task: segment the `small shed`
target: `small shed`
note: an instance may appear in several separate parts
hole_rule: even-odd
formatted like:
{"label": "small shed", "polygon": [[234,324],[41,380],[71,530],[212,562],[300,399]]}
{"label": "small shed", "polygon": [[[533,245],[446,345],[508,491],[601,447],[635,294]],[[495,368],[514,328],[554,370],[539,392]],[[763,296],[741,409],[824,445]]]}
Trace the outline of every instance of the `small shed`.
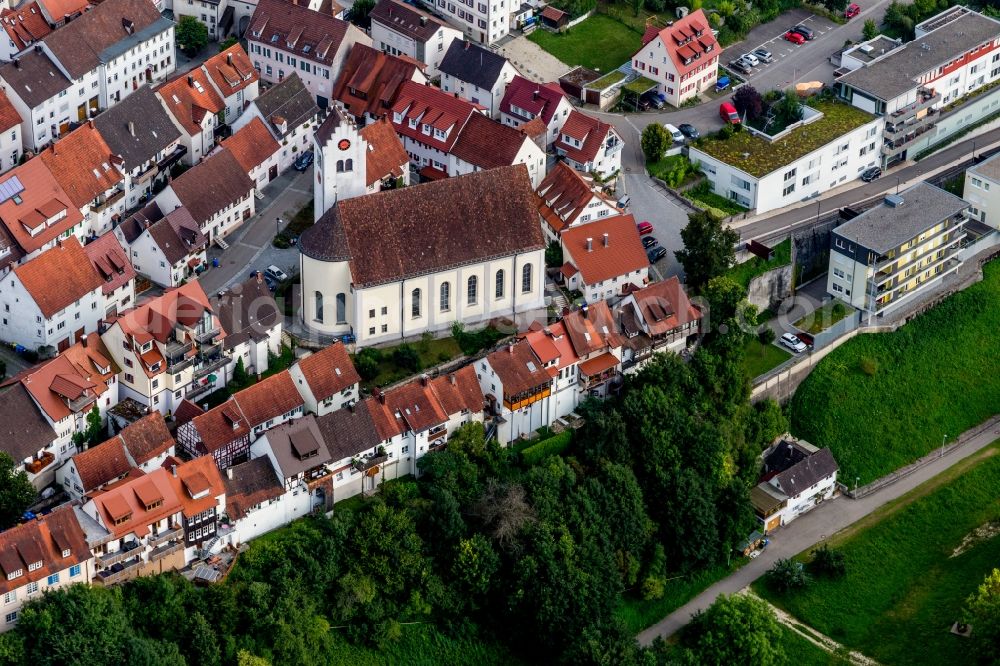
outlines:
{"label": "small shed", "polygon": [[743,541],[736,546],[736,551],[745,557],[758,548],[765,538],[763,533],[755,530]]}
{"label": "small shed", "polygon": [[541,19],[544,26],[554,30],[559,30],[565,28],[569,22],[570,18],[569,14],[559,9],[549,5],[541,13]]}

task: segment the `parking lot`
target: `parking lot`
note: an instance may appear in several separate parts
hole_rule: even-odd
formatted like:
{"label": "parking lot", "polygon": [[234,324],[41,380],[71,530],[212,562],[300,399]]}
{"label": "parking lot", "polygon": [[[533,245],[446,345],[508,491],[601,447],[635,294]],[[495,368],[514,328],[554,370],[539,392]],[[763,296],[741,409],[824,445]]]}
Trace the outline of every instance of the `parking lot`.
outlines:
{"label": "parking lot", "polygon": [[688,223],[687,212],[679,206],[646,175],[637,173],[627,173],[622,177],[623,189],[631,198],[629,210],[636,222],[649,221],[653,226],[652,234],[667,251],[667,255],[651,267],[651,279],[660,280],[682,273],[682,268],[674,256],[674,251],[683,247],[680,237],[680,230]]}

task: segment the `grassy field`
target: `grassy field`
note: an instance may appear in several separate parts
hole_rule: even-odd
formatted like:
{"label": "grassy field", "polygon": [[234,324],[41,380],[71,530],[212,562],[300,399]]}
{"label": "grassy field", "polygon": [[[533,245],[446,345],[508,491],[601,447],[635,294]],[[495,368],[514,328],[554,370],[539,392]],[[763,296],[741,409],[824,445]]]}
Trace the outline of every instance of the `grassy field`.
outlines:
{"label": "grassy field", "polygon": [[826,303],[820,308],[802,318],[794,323],[794,326],[809,333],[816,334],[832,326],[847,316],[849,312],[854,312],[844,304],[838,300],[831,300]]}
{"label": "grassy field", "polygon": [[848,574],[840,580],[816,579],[807,589],[784,595],[773,591],[763,580],[753,585],[758,592],[809,626],[885,664],[971,664],[971,643],[948,633],[949,625],[961,616],[963,603],[1000,559],[1000,536],[978,542],[956,557],[952,553],[975,528],[1000,519],[1000,447],[995,444],[843,532],[834,536],[828,543],[845,554]]}
{"label": "grassy field", "polygon": [[763,345],[754,337],[747,344],[744,355],[744,365],[750,378],[754,378],[764,374],[787,360],[792,354],[773,344]]}
{"label": "grassy field", "polygon": [[941,446],[943,435],[951,439],[1000,412],[1000,351],[995,343],[995,333],[1000,327],[1000,261],[985,266],[985,279],[952,297],[893,333],[858,335],[822,360],[795,393],[791,405],[791,432],[818,445],[830,447],[839,463],[843,479],[859,477],[862,484],[872,481]]}
{"label": "grassy field", "polygon": [[840,657],[827,652],[786,626],[782,624],[782,644],[786,657],[786,663],[790,666],[838,666],[845,663]]}
{"label": "grassy field", "polygon": [[557,34],[541,29],[536,30],[528,38],[564,63],[571,66],[580,65],[603,72],[609,72],[630,61],[632,54],[641,46],[641,35],[616,20],[603,15],[595,15],[571,28],[565,34]]}
{"label": "grassy field", "polygon": [[725,217],[742,213],[749,210],[734,201],[713,192],[710,184],[706,181],[683,192],[683,196],[702,209],[707,209],[717,217]]}
{"label": "grassy field", "polygon": [[[450,337],[416,341],[410,345],[416,350],[420,358],[420,367],[424,369],[433,367],[439,364],[458,357],[463,353],[456,340]],[[378,373],[372,380],[362,382],[362,386],[367,389],[384,386],[418,374],[411,370],[397,366],[393,361],[393,348],[380,348],[381,358],[378,368]]]}
{"label": "grassy field", "polygon": [[409,666],[465,666],[469,664],[480,666],[521,666],[525,663],[498,644],[477,639],[460,639],[447,637],[429,625],[403,625],[400,639],[379,649],[354,645],[343,639],[338,638],[330,652],[331,666],[388,666],[405,663]]}
{"label": "grassy field", "polygon": [[664,596],[660,599],[647,601],[627,595],[623,602],[616,611],[616,616],[621,619],[631,633],[637,633],[651,626],[683,605],[712,585],[734,571],[746,561],[741,558],[731,563],[729,567],[722,565],[698,571],[688,577],[677,578],[666,583]]}
{"label": "grassy field", "polygon": [[791,243],[789,238],[774,246],[774,255],[772,259],[767,261],[755,256],[748,261],[735,265],[727,271],[726,276],[747,288],[752,279],[768,271],[791,263]]}

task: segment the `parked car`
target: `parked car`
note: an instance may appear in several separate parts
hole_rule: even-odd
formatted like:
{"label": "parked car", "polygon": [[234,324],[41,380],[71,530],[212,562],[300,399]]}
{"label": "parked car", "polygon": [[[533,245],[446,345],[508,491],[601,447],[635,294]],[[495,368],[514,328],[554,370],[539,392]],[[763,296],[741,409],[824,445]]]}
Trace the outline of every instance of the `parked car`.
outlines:
{"label": "parked car", "polygon": [[849,20],[859,15],[861,11],[860,6],[855,3],[849,4],[844,13],[844,17]]}
{"label": "parked car", "polygon": [[671,137],[674,143],[683,143],[684,139],[684,134],[676,127],[668,123],[664,124],[664,128]]}
{"label": "parked car", "polygon": [[664,101],[654,92],[648,92],[644,93],[641,99],[646,101],[654,108],[658,109],[662,109],[664,105]]}
{"label": "parked car", "polygon": [[647,221],[643,221],[637,224],[637,229],[640,235],[646,235],[652,233],[653,227],[651,223]]}
{"label": "parked car", "polygon": [[720,104],[720,116],[727,124],[740,124],[741,120],[734,105],[729,102],[724,102]]}
{"label": "parked car", "polygon": [[313,164],[314,155],[312,151],[305,151],[296,159],[293,165],[295,169],[300,172],[303,172]]}
{"label": "parked car", "polygon": [[631,199],[630,195],[626,194],[619,199],[616,203],[618,208],[623,210],[627,208],[630,204]]}
{"label": "parked car", "polygon": [[742,60],[732,60],[728,65],[730,69],[734,70],[743,74],[748,75],[752,74],[754,68]]}
{"label": "parked car", "polygon": [[688,123],[683,123],[678,126],[678,128],[687,138],[692,139],[698,139],[700,136],[700,132],[692,125]]}
{"label": "parked car", "polygon": [[780,339],[782,344],[787,347],[795,353],[800,353],[806,351],[807,347],[798,337],[790,333],[784,333]]}
{"label": "parked car", "polygon": [[812,29],[800,24],[792,28],[791,31],[800,34],[807,40],[813,40],[815,36],[814,32]]}
{"label": "parked car", "polygon": [[760,61],[765,63],[769,63],[773,62],[773,56],[770,51],[763,48],[758,48],[753,53]]}
{"label": "parked car", "polygon": [[752,67],[760,66],[760,61],[755,54],[751,53],[745,53],[740,59]]}
{"label": "parked car", "polygon": [[664,247],[660,246],[656,246],[652,248],[647,250],[647,257],[650,264],[654,264],[661,259],[667,255],[667,251]]}
{"label": "parked car", "polygon": [[784,35],[784,39],[796,45],[800,45],[805,43],[806,39],[803,35],[797,32],[793,31],[789,31]]}
{"label": "parked car", "polygon": [[646,111],[650,109],[651,105],[648,100],[644,98],[640,98],[637,104],[638,109],[641,111]]}
{"label": "parked car", "polygon": [[871,182],[877,179],[881,176],[882,172],[880,167],[874,166],[876,167],[871,167],[863,172],[862,171],[861,178],[864,182]]}
{"label": "parked car", "polygon": [[658,240],[654,237],[650,236],[647,236],[641,239],[642,244],[645,249],[648,249],[659,244]]}
{"label": "parked car", "polygon": [[264,275],[264,281],[270,291],[275,291],[278,283],[272,278],[270,276]]}
{"label": "parked car", "polygon": [[277,282],[282,282],[288,279],[288,275],[274,264],[267,267],[264,273],[266,278],[268,277]]}

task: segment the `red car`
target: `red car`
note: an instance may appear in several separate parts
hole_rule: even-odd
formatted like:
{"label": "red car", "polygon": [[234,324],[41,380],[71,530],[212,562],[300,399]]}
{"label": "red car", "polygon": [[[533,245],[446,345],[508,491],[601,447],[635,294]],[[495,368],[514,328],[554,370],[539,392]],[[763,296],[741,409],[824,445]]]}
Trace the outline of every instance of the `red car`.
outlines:
{"label": "red car", "polygon": [[859,15],[861,11],[860,6],[852,2],[846,9],[844,15],[845,19],[851,19]]}
{"label": "red car", "polygon": [[804,44],[806,40],[804,36],[797,32],[789,31],[784,34],[784,39],[797,45]]}
{"label": "red car", "polygon": [[652,233],[653,229],[653,225],[648,221],[643,221],[637,224],[637,229],[640,235],[644,235]]}

